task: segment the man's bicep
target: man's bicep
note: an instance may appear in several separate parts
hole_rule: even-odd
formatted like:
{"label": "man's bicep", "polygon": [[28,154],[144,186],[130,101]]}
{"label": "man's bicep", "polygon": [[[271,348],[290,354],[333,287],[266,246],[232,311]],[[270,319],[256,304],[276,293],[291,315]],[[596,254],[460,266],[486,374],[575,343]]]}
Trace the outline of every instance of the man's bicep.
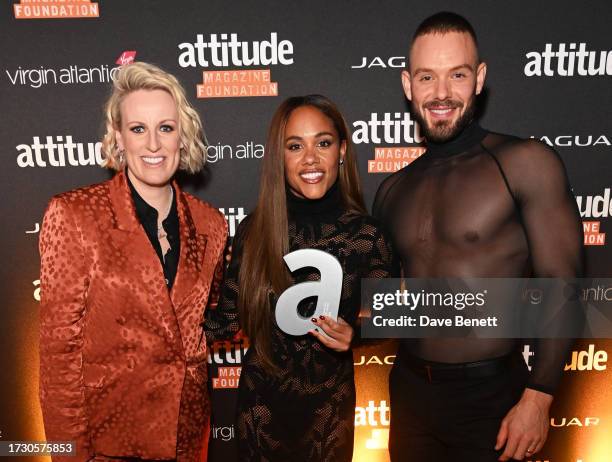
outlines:
{"label": "man's bicep", "polygon": [[582,248],[583,244],[582,227],[575,199],[572,193],[563,163],[555,152],[540,143],[531,142],[519,156],[521,175],[513,175],[517,180],[517,190],[521,212],[529,244],[535,277],[574,277],[582,274]]}

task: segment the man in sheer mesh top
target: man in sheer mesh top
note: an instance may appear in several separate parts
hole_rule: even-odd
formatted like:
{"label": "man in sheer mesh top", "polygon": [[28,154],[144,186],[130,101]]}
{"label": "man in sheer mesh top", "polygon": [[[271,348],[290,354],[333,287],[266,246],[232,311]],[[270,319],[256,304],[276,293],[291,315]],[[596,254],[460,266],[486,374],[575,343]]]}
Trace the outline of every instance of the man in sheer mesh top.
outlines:
{"label": "man in sheer mesh top", "polygon": [[[541,142],[492,133],[480,127],[474,119],[476,98],[485,83],[486,64],[479,59],[475,32],[466,19],[453,13],[438,13],[426,19],[415,32],[409,52],[408,68],[402,72],[402,85],[427,142],[427,152],[408,166],[387,178],[377,192],[373,212],[390,231],[401,259],[404,276],[416,278],[439,277],[578,277],[582,271],[582,228],[563,164],[557,154]],[[529,458],[540,450],[546,440],[549,424],[549,410],[571,341],[538,339],[532,368],[529,372],[519,352],[518,341],[510,339],[428,338],[402,341],[390,379],[391,409],[390,453],[392,461],[487,461]]]}

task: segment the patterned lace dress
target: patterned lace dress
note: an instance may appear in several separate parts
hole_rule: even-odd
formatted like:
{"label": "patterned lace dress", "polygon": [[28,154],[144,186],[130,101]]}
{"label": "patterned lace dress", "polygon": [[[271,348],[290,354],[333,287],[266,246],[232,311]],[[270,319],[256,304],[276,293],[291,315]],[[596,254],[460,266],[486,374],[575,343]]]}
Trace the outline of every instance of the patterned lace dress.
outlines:
{"label": "patterned lace dress", "polygon": [[[274,361],[280,368],[280,374],[274,377],[265,371],[253,347],[244,358],[239,388],[237,428],[241,461],[330,461],[339,462],[352,460],[353,447],[355,395],[352,352],[340,353],[330,350],[310,335],[296,337],[284,333],[274,323],[272,344]],[[360,279],[397,276],[398,268],[390,243],[373,218],[346,212],[342,207],[338,189],[335,185],[322,199],[316,201],[302,200],[288,193],[290,251],[307,248],[323,250],[337,257],[343,268],[343,281],[339,315],[354,327],[358,335],[357,320],[360,308]],[[218,308],[208,313],[206,323],[208,341],[230,336],[239,329],[237,309],[238,283],[241,254],[241,226],[238,231],[233,246],[233,258],[226,275]],[[305,268],[292,274],[295,283],[320,279],[313,268]],[[313,297],[302,302],[298,308],[303,316],[309,316],[314,312],[316,301]]]}

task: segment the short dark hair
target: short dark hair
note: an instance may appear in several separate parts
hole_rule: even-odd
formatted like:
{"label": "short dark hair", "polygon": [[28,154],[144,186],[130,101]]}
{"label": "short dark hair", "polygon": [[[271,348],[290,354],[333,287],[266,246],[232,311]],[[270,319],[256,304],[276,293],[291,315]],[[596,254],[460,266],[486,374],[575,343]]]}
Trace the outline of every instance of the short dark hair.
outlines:
{"label": "short dark hair", "polygon": [[412,37],[409,54],[416,39],[421,36],[432,34],[445,34],[451,32],[467,33],[472,37],[478,53],[478,43],[476,34],[472,26],[468,20],[462,16],[456,13],[446,11],[442,11],[429,16],[420,23]]}

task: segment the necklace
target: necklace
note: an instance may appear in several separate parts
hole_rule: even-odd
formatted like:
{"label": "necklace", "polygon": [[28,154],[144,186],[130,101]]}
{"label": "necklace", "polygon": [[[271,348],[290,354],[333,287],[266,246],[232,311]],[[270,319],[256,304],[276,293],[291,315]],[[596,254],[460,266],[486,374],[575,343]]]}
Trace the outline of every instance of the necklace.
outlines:
{"label": "necklace", "polygon": [[168,215],[172,206],[174,197],[174,192],[172,187],[170,187],[171,193],[171,199],[164,215],[161,222],[158,222],[157,229],[157,236],[159,240],[163,239],[167,237],[167,233],[163,227],[163,221]]}

